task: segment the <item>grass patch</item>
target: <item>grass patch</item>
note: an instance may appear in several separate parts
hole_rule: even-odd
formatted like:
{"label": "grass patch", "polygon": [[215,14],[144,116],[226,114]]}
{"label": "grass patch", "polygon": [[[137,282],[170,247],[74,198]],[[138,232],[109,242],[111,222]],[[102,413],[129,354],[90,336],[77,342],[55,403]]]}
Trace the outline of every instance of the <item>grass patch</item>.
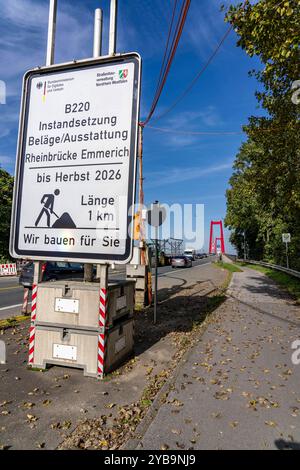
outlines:
{"label": "grass patch", "polygon": [[214,262],[213,266],[225,269],[232,273],[235,272],[243,272],[241,268],[236,265],[232,263],[228,263],[220,261],[219,261],[215,263]]}
{"label": "grass patch", "polygon": [[254,264],[240,263],[241,265],[260,272],[264,274],[273,280],[280,286],[290,294],[300,303],[300,283],[299,279],[289,275],[283,272],[274,270],[268,267],[263,266]]}
{"label": "grass patch", "polygon": [[10,318],[9,318],[2,320],[0,320],[0,328],[4,329],[15,326],[20,322],[28,320],[30,317],[30,315],[20,315],[22,316],[18,316]]}

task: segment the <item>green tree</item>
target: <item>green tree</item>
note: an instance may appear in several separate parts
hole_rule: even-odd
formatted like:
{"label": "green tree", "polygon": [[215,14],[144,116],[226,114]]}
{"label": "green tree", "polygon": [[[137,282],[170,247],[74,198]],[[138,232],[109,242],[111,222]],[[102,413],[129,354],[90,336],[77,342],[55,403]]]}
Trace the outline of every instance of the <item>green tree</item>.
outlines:
{"label": "green tree", "polygon": [[5,262],[10,258],[9,251],[9,244],[10,226],[11,212],[14,180],[12,176],[7,172],[0,168],[0,259]]}
{"label": "green tree", "polygon": [[250,240],[250,252],[274,262],[283,263],[285,255],[281,237],[282,231],[292,232],[291,251],[294,267],[300,268],[299,243],[300,239],[300,150],[299,107],[292,102],[292,83],[300,78],[299,57],[299,23],[300,3],[295,0],[262,0],[252,6],[248,1],[243,5],[231,6],[225,18],[234,25],[235,30],[239,37],[238,44],[251,56],[259,56],[262,66],[260,71],[252,71],[263,87],[256,95],[265,115],[261,117],[250,116],[248,125],[243,127],[249,139],[242,147],[236,159],[233,176],[230,181],[231,188],[227,191],[227,212],[226,223],[232,230],[232,242],[240,249],[240,232],[247,223],[252,229]]}

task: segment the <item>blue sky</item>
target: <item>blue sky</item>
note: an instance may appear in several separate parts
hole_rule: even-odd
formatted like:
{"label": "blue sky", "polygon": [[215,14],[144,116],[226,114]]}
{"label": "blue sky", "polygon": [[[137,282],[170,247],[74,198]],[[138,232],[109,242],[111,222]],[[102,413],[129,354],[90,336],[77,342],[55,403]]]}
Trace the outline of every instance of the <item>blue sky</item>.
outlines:
{"label": "blue sky", "polygon": [[[205,205],[205,245],[207,249],[210,220],[224,218],[226,211],[225,193],[236,153],[245,138],[244,134],[192,136],[180,132],[187,131],[206,132],[221,131],[239,133],[250,115],[259,113],[254,93],[258,86],[254,78],[248,78],[248,71],[259,65],[256,59],[249,59],[241,49],[236,47],[236,34],[232,32],[213,61],[192,90],[172,111],[160,119],[154,119],[165,111],[184,90],[209,57],[228,27],[220,10],[221,3],[227,5],[232,2],[213,0],[192,0],[186,26],[170,74],[155,115],[149,125],[172,131],[162,132],[149,128],[144,129],[144,142],[145,200],[150,202],[156,199],[165,203],[197,203]],[[12,174],[14,170],[22,76],[25,71],[45,63],[48,10],[48,0],[0,0],[0,79],[7,83],[7,105],[0,105],[0,165]],[[117,52],[138,51],[143,58],[143,71],[141,117],[145,117],[152,101],[162,58],[173,4],[173,0],[119,0],[119,14]],[[104,9],[104,36],[103,53],[107,53],[108,41],[109,0],[59,0],[55,62],[91,57],[93,44],[93,17],[95,8],[100,7]]]}

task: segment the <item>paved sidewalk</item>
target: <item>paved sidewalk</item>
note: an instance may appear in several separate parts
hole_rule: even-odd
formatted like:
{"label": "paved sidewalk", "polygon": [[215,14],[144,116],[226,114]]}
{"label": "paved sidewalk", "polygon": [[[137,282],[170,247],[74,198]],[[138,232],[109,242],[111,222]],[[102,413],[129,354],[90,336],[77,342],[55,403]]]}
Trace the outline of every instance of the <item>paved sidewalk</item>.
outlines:
{"label": "paved sidewalk", "polygon": [[229,291],[230,298],[217,310],[215,318],[199,341],[193,348],[177,377],[174,388],[143,436],[137,448],[152,449],[267,449],[287,448],[300,449],[300,366],[292,365],[291,356],[293,352],[291,345],[293,341],[300,338],[300,308],[269,279],[262,274],[250,269],[244,268],[244,273],[235,273]]}

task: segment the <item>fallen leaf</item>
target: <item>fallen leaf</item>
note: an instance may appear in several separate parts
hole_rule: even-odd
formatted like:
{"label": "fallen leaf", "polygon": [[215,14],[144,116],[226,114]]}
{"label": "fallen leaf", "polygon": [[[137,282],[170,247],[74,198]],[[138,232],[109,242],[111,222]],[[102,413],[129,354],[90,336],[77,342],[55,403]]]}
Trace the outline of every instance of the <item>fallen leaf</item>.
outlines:
{"label": "fallen leaf", "polygon": [[265,421],[265,424],[272,427],[276,427],[277,425],[278,424],[272,421]]}
{"label": "fallen leaf", "polygon": [[47,406],[51,404],[52,401],[48,399],[43,401],[43,406]]}
{"label": "fallen leaf", "polygon": [[232,428],[236,428],[239,424],[239,422],[238,421],[234,421],[230,423],[230,425]]}
{"label": "fallen leaf", "polygon": [[177,429],[173,429],[170,431],[174,434],[179,435],[181,434],[181,431]]}
{"label": "fallen leaf", "polygon": [[37,447],[41,449],[45,448],[45,443],[43,442],[41,443],[37,443]]}
{"label": "fallen leaf", "polygon": [[108,447],[109,445],[109,443],[105,440],[101,440],[100,442],[99,440],[99,445],[102,447]]}
{"label": "fallen leaf", "polygon": [[30,414],[27,414],[27,418],[30,422],[34,422],[38,420],[39,419],[35,416]]}
{"label": "fallen leaf", "polygon": [[70,422],[72,421],[64,421],[62,424],[62,428],[64,429],[68,429],[70,428],[72,423]]}
{"label": "fallen leaf", "polygon": [[57,423],[53,423],[50,425],[51,429],[60,429],[61,427],[61,425],[58,421]]}
{"label": "fallen leaf", "polygon": [[169,449],[169,447],[167,444],[163,444],[160,449],[160,450],[164,450],[162,451],[167,450]]}
{"label": "fallen leaf", "polygon": [[24,409],[31,409],[34,405],[35,407],[35,404],[30,402],[24,402],[22,406]]}
{"label": "fallen leaf", "polygon": [[222,417],[222,414],[219,412],[215,413],[213,413],[210,415],[214,418],[218,419]]}

